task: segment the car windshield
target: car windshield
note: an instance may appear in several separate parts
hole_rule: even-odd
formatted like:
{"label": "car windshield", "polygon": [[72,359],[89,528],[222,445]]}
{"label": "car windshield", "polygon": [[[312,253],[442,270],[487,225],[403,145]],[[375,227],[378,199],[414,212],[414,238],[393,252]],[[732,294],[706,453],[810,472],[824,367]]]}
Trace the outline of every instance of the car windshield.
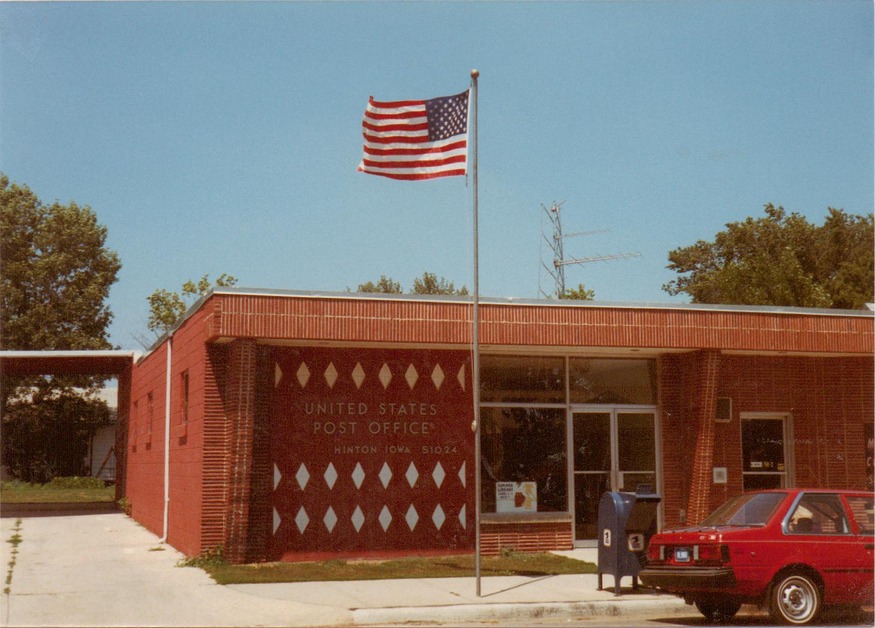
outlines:
{"label": "car windshield", "polygon": [[767,522],[777,507],[786,496],[786,493],[777,492],[775,493],[755,493],[742,495],[729,500],[702,521],[702,526],[762,526]]}

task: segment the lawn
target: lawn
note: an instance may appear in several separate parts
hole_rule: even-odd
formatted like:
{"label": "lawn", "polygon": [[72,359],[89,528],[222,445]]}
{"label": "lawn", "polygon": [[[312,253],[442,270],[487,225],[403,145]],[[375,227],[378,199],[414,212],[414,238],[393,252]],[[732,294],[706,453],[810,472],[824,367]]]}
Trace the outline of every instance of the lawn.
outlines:
{"label": "lawn", "polygon": [[[180,566],[193,566],[203,568],[218,584],[230,584],[395,579],[455,577],[474,577],[474,554],[449,556],[404,558],[391,560],[330,560],[319,562],[279,562],[244,565],[231,565],[220,558],[210,557],[183,561]],[[549,553],[518,553],[512,552],[501,556],[486,556],[481,558],[481,576],[508,576],[513,575],[536,576],[597,573],[597,565]]]}
{"label": "lawn", "polygon": [[92,478],[56,478],[52,482],[45,484],[31,484],[17,481],[0,483],[0,503],[9,504],[44,503],[78,503],[111,502],[115,501],[115,486],[105,486],[103,481]]}

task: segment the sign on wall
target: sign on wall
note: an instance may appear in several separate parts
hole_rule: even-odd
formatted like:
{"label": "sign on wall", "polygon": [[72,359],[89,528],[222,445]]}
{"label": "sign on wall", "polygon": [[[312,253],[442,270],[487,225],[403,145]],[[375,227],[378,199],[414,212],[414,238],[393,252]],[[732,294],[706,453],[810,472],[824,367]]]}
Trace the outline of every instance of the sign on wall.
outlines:
{"label": "sign on wall", "polygon": [[275,348],[275,374],[271,405],[272,462],[274,471],[273,532],[269,553],[271,559],[295,558],[305,554],[358,554],[432,550],[470,549],[473,545],[473,447],[469,352],[460,351],[300,348]]}

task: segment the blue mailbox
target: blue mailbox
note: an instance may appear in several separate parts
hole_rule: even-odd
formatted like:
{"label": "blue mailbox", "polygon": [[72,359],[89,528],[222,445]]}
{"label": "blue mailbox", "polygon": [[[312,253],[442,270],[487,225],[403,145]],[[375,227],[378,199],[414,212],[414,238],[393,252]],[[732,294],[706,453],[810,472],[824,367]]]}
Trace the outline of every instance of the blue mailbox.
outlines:
{"label": "blue mailbox", "polygon": [[633,590],[638,588],[637,576],[642,567],[648,541],[657,529],[657,508],[661,498],[653,493],[651,487],[642,484],[636,493],[606,492],[601,498],[598,513],[598,589],[603,590],[603,574],[613,575],[615,594],[620,595],[620,579],[625,576],[632,576]]}

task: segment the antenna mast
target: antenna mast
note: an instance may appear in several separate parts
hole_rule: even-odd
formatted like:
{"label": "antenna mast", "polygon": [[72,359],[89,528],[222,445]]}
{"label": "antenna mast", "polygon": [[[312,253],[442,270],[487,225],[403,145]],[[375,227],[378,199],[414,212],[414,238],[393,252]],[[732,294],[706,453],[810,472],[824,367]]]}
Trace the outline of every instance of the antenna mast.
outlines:
{"label": "antenna mast", "polygon": [[541,206],[553,233],[548,237],[544,232],[544,225],[542,221],[542,238],[553,255],[552,263],[549,265],[544,262],[542,254],[541,267],[552,280],[553,288],[548,294],[541,285],[542,273],[539,273],[539,294],[547,298],[561,298],[566,294],[565,275],[565,266],[597,262],[618,260],[642,256],[639,252],[604,255],[599,255],[579,258],[565,259],[564,242],[566,238],[605,233],[609,230],[601,230],[578,232],[565,234],[562,227],[561,216],[561,208],[565,201],[559,203],[553,202],[549,208],[543,205]]}

